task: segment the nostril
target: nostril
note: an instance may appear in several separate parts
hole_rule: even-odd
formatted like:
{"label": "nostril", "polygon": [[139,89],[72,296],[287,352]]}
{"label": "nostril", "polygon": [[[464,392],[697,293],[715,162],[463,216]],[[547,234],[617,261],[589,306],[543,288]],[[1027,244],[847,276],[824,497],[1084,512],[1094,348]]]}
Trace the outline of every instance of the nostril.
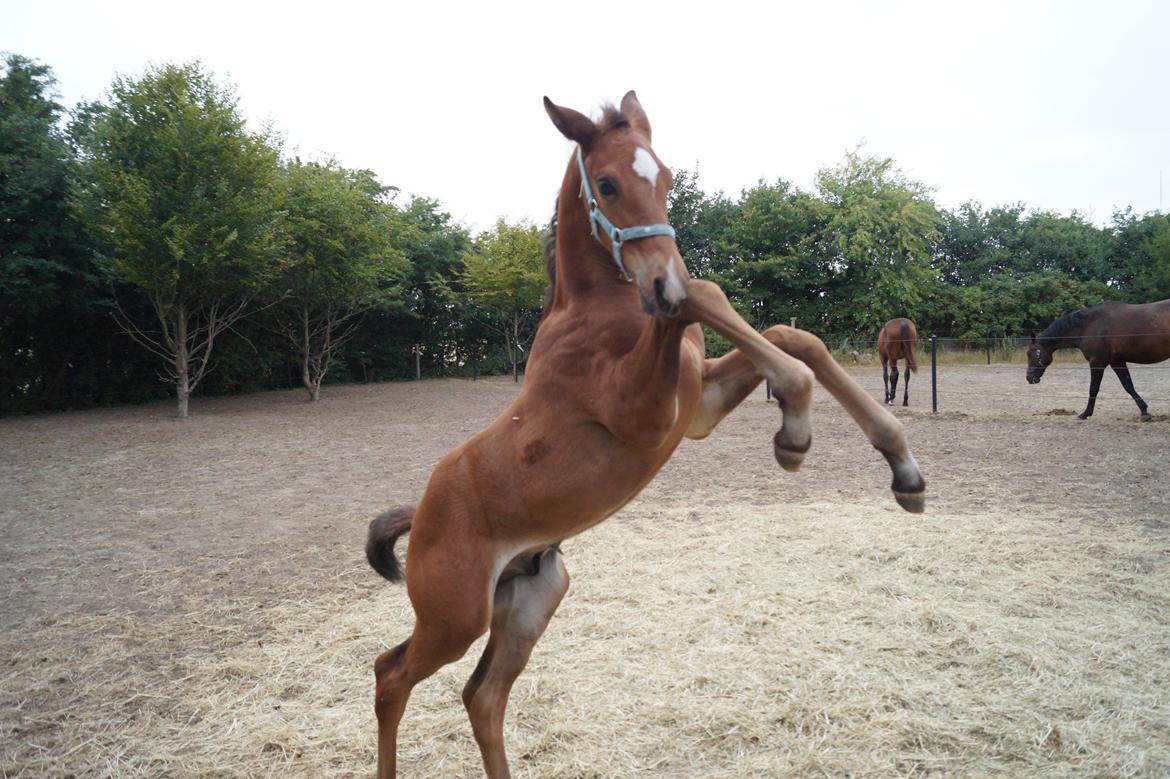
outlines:
{"label": "nostril", "polygon": [[657,277],[654,281],[654,290],[656,299],[659,304],[666,305],[665,291],[666,283],[664,277]]}

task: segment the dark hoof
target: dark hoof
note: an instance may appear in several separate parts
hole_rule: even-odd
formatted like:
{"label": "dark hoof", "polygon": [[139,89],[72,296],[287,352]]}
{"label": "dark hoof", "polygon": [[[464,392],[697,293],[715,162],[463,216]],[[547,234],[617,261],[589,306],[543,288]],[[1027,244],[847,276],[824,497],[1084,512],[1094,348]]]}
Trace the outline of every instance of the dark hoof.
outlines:
{"label": "dark hoof", "polygon": [[774,435],[774,456],[779,465],[787,472],[798,472],[812,441],[804,443],[803,447],[783,444],[780,442],[783,429]]}
{"label": "dark hoof", "polygon": [[894,489],[894,495],[897,502],[902,508],[908,512],[918,514],[924,512],[925,506],[925,491],[913,492],[900,492]]}
{"label": "dark hoof", "polygon": [[1087,413],[1082,413],[1076,417],[1079,418],[1077,419],[1084,421],[1082,420],[1087,420],[1091,415]]}

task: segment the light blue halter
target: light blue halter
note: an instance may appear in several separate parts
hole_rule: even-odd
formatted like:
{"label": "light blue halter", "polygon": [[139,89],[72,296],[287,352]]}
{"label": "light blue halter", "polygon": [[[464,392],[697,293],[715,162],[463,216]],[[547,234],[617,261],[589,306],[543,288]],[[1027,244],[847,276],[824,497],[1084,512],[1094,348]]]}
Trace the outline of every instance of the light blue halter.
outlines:
{"label": "light blue halter", "polygon": [[593,237],[599,241],[598,226],[610,237],[613,258],[624,280],[628,282],[633,281],[622,261],[622,245],[628,241],[660,235],[665,235],[675,239],[676,233],[672,226],[664,223],[620,228],[616,227],[601,210],[593,194],[585,168],[581,148],[577,146],[577,155],[582,181],[582,188],[590,210],[590,219]]}

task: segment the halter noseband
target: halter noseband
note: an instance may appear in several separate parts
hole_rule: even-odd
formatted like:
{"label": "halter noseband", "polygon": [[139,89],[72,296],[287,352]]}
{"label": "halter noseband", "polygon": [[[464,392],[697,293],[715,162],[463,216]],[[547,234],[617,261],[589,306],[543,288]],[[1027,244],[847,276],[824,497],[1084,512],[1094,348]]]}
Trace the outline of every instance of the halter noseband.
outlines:
{"label": "halter noseband", "polygon": [[577,146],[577,158],[581,175],[583,193],[587,201],[593,237],[599,241],[598,226],[607,234],[611,242],[613,258],[624,280],[628,282],[633,281],[622,261],[622,245],[627,241],[661,235],[668,236],[673,239],[677,234],[671,225],[663,223],[620,228],[616,227],[601,210],[593,194],[584,165],[581,147]]}

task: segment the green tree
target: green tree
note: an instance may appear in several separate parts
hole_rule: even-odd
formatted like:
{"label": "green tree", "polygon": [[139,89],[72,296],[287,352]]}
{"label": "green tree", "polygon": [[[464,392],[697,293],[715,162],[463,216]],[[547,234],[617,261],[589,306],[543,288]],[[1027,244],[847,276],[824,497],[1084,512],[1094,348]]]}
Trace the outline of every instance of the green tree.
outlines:
{"label": "green tree", "polygon": [[1129,209],[1115,213],[1112,220],[1109,263],[1123,297],[1128,301],[1138,303],[1170,298],[1170,215],[1151,213],[1138,217]]}
{"label": "green tree", "polygon": [[1029,272],[1023,242],[1025,208],[1023,204],[995,207],[985,212],[978,202],[968,201],[954,211],[941,211],[941,234],[937,249],[937,265],[941,280],[949,284],[969,285],[978,283],[990,274],[1020,272]]}
{"label": "green tree", "polygon": [[312,401],[319,400],[321,384],[340,350],[353,335],[366,311],[402,304],[399,283],[409,264],[394,239],[410,228],[384,196],[391,190],[381,185],[370,171],[346,170],[333,163],[317,164],[292,160],[281,175],[281,206],[286,216],[287,255],[269,290],[273,300],[269,316],[277,329],[298,351],[302,381]]}
{"label": "green tree", "polygon": [[274,268],[279,252],[279,213],[273,204],[278,155],[270,136],[247,131],[231,89],[220,86],[197,64],[152,68],[141,79],[117,78],[111,88],[109,104],[85,107],[76,134],[85,153],[88,185],[82,195],[92,224],[110,248],[103,262],[112,279],[139,287],[153,311],[157,330],[135,321],[120,307],[119,322],[137,343],[163,359],[176,388],[179,417],[187,417],[189,395],[207,372],[216,339],[248,312],[254,294]]}
{"label": "green tree", "polygon": [[1170,220],[1162,217],[1163,224],[1140,243],[1141,256],[1145,259],[1142,269],[1133,280],[1131,297],[1137,302],[1147,302],[1170,298]]}
{"label": "green tree", "polygon": [[826,296],[832,305],[829,327],[870,332],[893,316],[918,317],[918,307],[938,274],[932,260],[941,220],[925,186],[909,179],[895,167],[891,158],[864,157],[855,149],[837,167],[820,169],[816,185],[828,211],[819,246],[826,253],[833,285]]}
{"label": "green tree", "polygon": [[492,231],[481,234],[464,257],[464,269],[461,277],[471,303],[495,316],[487,321],[504,337],[512,367],[514,379],[518,381],[518,366],[525,342],[530,340],[538,319],[543,292],[548,283],[544,265],[544,253],[540,230],[531,224],[509,225],[501,218]]}
{"label": "green tree", "polygon": [[816,242],[824,224],[826,212],[825,205],[781,179],[774,184],[761,183],[743,193],[734,214],[713,244],[717,253],[723,257],[722,268],[714,274],[742,315],[758,329],[796,317],[804,327],[813,328],[823,324],[824,298],[828,281],[827,269]]}
{"label": "green tree", "polygon": [[454,222],[438,201],[431,198],[415,197],[398,213],[407,227],[394,241],[410,263],[401,285],[404,308],[371,311],[348,348],[351,374],[366,380],[414,376],[416,362],[413,350],[417,345],[422,369],[429,374],[442,374],[461,359],[464,322],[447,294],[449,287],[459,284],[463,255],[471,244],[467,230]]}
{"label": "green tree", "polygon": [[1112,269],[1106,262],[1110,237],[1109,232],[1098,227],[1075,212],[1068,216],[1045,211],[1030,213],[1024,222],[1019,247],[1021,257],[1027,271],[1055,271],[1077,281],[1118,282]]}
{"label": "green tree", "polygon": [[724,256],[719,253],[714,245],[716,240],[738,213],[738,207],[721,193],[709,197],[700,187],[698,173],[675,169],[668,197],[668,221],[676,231],[676,242],[683,260],[691,275],[698,278],[705,278],[726,270],[727,266]]}
{"label": "green tree", "polygon": [[70,208],[69,193],[78,168],[66,135],[59,126],[62,110],[54,96],[54,79],[49,67],[13,53],[0,62],[0,412],[45,410],[87,406],[108,399],[136,399],[133,385],[141,379],[143,365],[129,358],[108,314],[110,294],[93,265],[81,224]]}

